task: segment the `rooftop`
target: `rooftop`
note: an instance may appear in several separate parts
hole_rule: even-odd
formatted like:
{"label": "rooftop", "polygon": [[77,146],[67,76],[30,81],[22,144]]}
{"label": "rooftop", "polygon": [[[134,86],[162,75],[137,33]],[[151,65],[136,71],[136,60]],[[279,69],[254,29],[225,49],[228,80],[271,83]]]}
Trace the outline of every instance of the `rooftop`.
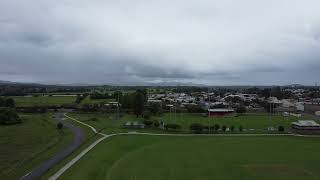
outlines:
{"label": "rooftop", "polygon": [[320,125],[314,121],[312,120],[299,120],[298,122],[294,122],[291,124],[304,127],[320,127]]}
{"label": "rooftop", "polygon": [[234,110],[232,109],[227,109],[219,108],[217,109],[208,109],[209,112],[234,112]]}

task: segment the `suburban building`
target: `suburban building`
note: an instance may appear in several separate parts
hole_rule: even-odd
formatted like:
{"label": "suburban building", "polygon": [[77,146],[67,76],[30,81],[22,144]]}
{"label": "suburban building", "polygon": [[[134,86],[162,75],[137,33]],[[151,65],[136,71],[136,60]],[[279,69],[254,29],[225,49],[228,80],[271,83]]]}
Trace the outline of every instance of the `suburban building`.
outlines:
{"label": "suburban building", "polygon": [[302,134],[320,134],[320,125],[314,121],[312,120],[300,120],[296,122],[293,122],[291,125],[292,132]]}
{"label": "suburban building", "polygon": [[225,109],[219,108],[217,109],[208,109],[208,116],[221,116],[232,115],[234,114],[234,110],[232,109]]}
{"label": "suburban building", "polygon": [[126,123],[125,123],[123,127],[125,128],[132,129],[141,129],[145,128],[145,125],[142,123],[140,123],[136,121],[132,122],[130,121]]}

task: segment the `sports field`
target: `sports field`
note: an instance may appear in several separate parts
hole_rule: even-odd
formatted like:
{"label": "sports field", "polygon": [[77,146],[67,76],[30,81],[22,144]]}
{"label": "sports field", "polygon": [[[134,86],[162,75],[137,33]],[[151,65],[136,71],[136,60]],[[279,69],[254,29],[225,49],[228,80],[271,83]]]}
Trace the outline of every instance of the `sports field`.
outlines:
{"label": "sports field", "polygon": [[[273,114],[271,118],[265,113],[246,114],[236,117],[213,117],[209,118],[198,114],[183,113],[174,115],[174,114],[165,113],[164,115],[160,116],[152,116],[151,120],[165,121],[165,124],[172,123],[176,123],[182,126],[181,133],[190,133],[190,125],[193,123],[200,123],[203,125],[208,125],[212,126],[215,124],[219,124],[221,128],[224,125],[229,126],[227,127],[233,126],[237,129],[241,125],[244,129],[243,133],[268,133],[267,129],[271,126],[275,128],[275,132],[278,133],[277,128],[280,125],[285,127],[285,133],[290,129],[290,123],[302,119],[314,119],[308,116],[296,117],[291,116],[286,118],[279,114]],[[138,121],[143,122],[143,117],[136,118],[136,116],[132,114],[126,114],[117,121],[115,113],[71,113],[69,115],[78,119],[79,120],[91,125],[107,134],[121,132],[127,132],[127,129],[122,129],[121,126],[125,123],[129,121]],[[159,131],[154,128],[152,129],[136,130],[140,132],[144,131]]]}
{"label": "sports field", "polygon": [[250,180],[265,180],[269,179],[278,180],[306,180],[319,179],[320,175],[320,158],[319,154],[320,148],[319,138],[291,137],[215,137],[174,137],[135,135],[124,135],[107,139],[97,146],[66,172],[60,179],[70,179],[85,180],[94,179],[117,180],[195,180],[210,180],[214,179],[225,180],[237,179]]}
{"label": "sports field", "polygon": [[271,116],[267,113],[248,113],[240,115],[236,117],[210,117],[199,115],[200,114],[180,113],[175,114],[173,113],[167,113],[163,115],[165,116],[158,118],[167,123],[176,123],[181,125],[184,129],[188,129],[192,123],[198,123],[209,126],[213,126],[214,124],[218,124],[221,126],[225,125],[229,127],[232,126],[238,127],[241,126],[248,131],[257,132],[267,132],[268,127],[274,127],[276,130],[278,126],[284,126],[286,131],[289,129],[292,122],[303,119],[315,119],[309,116],[305,115],[301,117],[296,117],[292,116],[286,117],[282,116],[282,114],[278,113],[272,114]]}

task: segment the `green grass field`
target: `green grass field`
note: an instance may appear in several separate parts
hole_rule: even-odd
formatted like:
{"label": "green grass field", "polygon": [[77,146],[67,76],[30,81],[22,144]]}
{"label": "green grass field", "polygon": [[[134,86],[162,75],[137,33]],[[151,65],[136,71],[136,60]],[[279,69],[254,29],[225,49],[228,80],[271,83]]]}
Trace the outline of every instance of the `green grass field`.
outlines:
{"label": "green grass field", "polygon": [[117,180],[193,180],[209,180],[213,179],[226,180],[240,179],[247,180],[267,180],[271,179],[276,180],[311,180],[320,178],[319,154],[320,148],[319,138],[289,137],[183,137],[167,137],[136,135],[128,136],[117,136],[104,141],[91,151],[65,173],[60,179],[70,179],[85,180],[94,179]]}
{"label": "green grass field", "polygon": [[137,118],[137,119],[132,115],[126,115],[119,119],[120,120],[115,119],[117,118],[116,114],[112,113],[69,113],[70,116],[76,118],[76,119],[84,122],[94,127],[99,131],[101,131],[108,134],[123,132],[127,132],[129,130],[120,128],[125,122],[134,120],[138,120],[142,121],[142,118]]}
{"label": "green grass field", "polygon": [[157,118],[162,120],[166,123],[176,123],[181,125],[184,129],[188,129],[192,123],[200,123],[204,125],[208,125],[213,126],[214,124],[218,124],[221,126],[225,125],[229,127],[233,125],[237,128],[241,125],[246,129],[251,129],[255,132],[266,132],[268,127],[272,126],[276,128],[281,125],[285,127],[287,131],[290,127],[291,123],[300,119],[314,119],[310,116],[305,115],[301,117],[297,117],[291,116],[286,118],[279,114],[273,114],[270,121],[269,114],[265,113],[249,113],[241,115],[237,117],[205,117],[198,114],[191,114],[181,113],[183,114],[177,113],[176,116],[173,112],[172,114],[166,113],[163,117]]}
{"label": "green grass field", "polygon": [[54,124],[50,114],[42,114],[44,115],[36,114],[20,114],[21,118],[23,119],[23,123],[15,125],[4,126],[0,126],[0,171],[1,179],[17,179],[22,176],[41,163],[46,160],[66,146],[72,140],[73,136],[71,132],[67,129],[63,129],[63,133],[58,131],[55,124]]}
{"label": "green grass field", "polygon": [[101,103],[105,104],[112,101],[115,101],[115,99],[91,99],[90,96],[88,96],[83,100],[82,100],[81,104],[101,104]]}
{"label": "green grass field", "polygon": [[[299,118],[291,116],[292,117],[285,118],[279,114],[274,114],[270,120],[267,114],[263,113],[257,114],[246,114],[236,117],[215,117],[207,118],[209,117],[204,117],[198,114],[191,114],[185,113],[181,114],[177,114],[175,119],[175,115],[167,113],[162,116],[153,116],[151,119],[163,120],[166,124],[171,123],[176,123],[182,126],[181,133],[190,133],[189,127],[193,123],[200,123],[204,125],[210,125],[212,126],[217,123],[221,128],[224,124],[229,127],[233,125],[237,128],[241,125],[246,130],[241,133],[264,133],[268,132],[267,128],[271,126],[277,129],[277,127],[281,125],[285,127],[285,131],[289,131],[291,122],[296,121],[300,119],[312,119],[311,117],[305,116]],[[122,129],[121,126],[125,123],[129,121],[138,121],[142,122],[144,118],[136,118],[135,115],[127,114],[122,117],[118,120],[116,120],[116,114],[98,113],[71,113],[70,115],[82,121],[91,125],[107,134],[132,131],[133,130]],[[161,132],[161,130],[149,129],[142,130],[135,130],[141,132]]]}
{"label": "green grass field", "polygon": [[72,96],[50,96],[26,97],[14,96],[16,97],[11,97],[15,100],[16,104],[17,107],[21,107],[36,106],[51,106],[55,105],[57,106],[62,105],[75,103],[76,97]]}

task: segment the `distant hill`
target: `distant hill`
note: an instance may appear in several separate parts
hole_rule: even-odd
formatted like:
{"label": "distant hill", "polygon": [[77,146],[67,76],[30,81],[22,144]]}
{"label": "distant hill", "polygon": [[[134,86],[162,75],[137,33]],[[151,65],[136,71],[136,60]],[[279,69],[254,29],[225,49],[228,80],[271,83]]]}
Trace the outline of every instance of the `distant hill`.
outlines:
{"label": "distant hill", "polygon": [[204,87],[208,85],[199,84],[191,83],[190,83],[174,82],[163,82],[159,83],[146,83],[146,86],[189,86]]}

